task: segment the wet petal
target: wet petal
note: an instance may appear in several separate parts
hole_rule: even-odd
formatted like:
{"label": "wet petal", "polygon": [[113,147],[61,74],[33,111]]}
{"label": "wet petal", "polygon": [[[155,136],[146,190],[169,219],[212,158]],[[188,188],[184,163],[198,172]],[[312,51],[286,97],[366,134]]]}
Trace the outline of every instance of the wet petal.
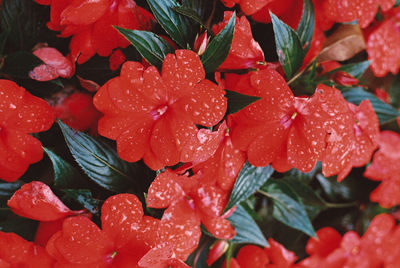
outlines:
{"label": "wet petal", "polygon": [[122,245],[128,241],[136,232],[140,227],[140,225],[143,215],[143,211],[142,204],[136,196],[132,194],[120,194],[109,197],[104,203],[101,210],[101,215],[102,227],[103,231],[107,233],[108,237],[112,239],[118,245]]}
{"label": "wet petal", "polygon": [[155,208],[165,208],[170,206],[173,202],[177,202],[185,196],[185,192],[177,182],[176,179],[179,176],[167,169],[166,171],[158,175],[153,182],[150,187],[148,191],[147,200],[147,206]]}
{"label": "wet petal", "polygon": [[72,214],[71,210],[63,204],[61,200],[56,196],[46,184],[38,181],[34,181],[24,185],[9,199],[7,203],[14,213],[24,217],[40,221],[52,221],[60,219]]}

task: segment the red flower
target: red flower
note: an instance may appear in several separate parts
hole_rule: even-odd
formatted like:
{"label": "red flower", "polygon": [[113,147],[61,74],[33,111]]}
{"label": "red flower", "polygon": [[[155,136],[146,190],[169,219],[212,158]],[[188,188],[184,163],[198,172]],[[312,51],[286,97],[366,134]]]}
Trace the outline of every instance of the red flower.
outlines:
{"label": "red flower", "polygon": [[[295,98],[283,78],[275,70],[267,69],[247,75],[242,79],[249,79],[249,85],[245,91],[250,95],[262,96],[262,99],[233,115],[237,125],[233,130],[232,138],[233,144],[242,150],[247,152],[249,162],[256,166],[265,166],[271,163],[277,171],[282,172],[289,170],[292,166],[304,172],[311,171],[317,160],[321,160],[325,150],[327,134],[335,131],[334,126],[342,119],[340,110],[336,109],[344,100],[339,91],[333,88],[322,85],[318,86],[314,95],[310,98]],[[249,94],[252,90],[255,94]]]}
{"label": "red flower", "polygon": [[67,265],[74,265],[73,267],[81,267],[78,265],[90,265],[90,267],[138,267],[137,264],[140,260],[149,250],[157,245],[162,243],[157,237],[158,220],[147,216],[143,216],[143,212],[142,205],[136,196],[129,194],[118,194],[107,199],[102,207],[101,214],[102,230],[86,217],[79,216],[67,218],[63,223],[62,230],[53,235],[46,247],[49,254],[57,260],[60,267],[72,267]]}
{"label": "red flower", "polygon": [[191,253],[196,247],[201,234],[200,227],[200,222],[216,237],[222,239],[231,239],[235,234],[233,229],[228,220],[221,216],[228,199],[228,194],[217,187],[210,185],[201,185],[202,176],[199,174],[189,177],[182,175],[180,176],[167,169],[165,172],[157,176],[148,190],[147,203],[149,207],[158,208],[167,208],[161,220],[161,233],[169,234],[173,234],[176,239],[180,238],[181,243],[177,250],[187,254]]}
{"label": "red flower", "polygon": [[43,47],[34,51],[33,54],[42,60],[45,63],[36,67],[31,71],[29,73],[30,78],[40,81],[47,81],[55,79],[59,77],[68,78],[72,77],[75,71],[75,67],[73,63],[67,58],[62,55],[59,51],[54,48],[47,47]]}
{"label": "red flower", "polygon": [[[223,63],[219,67],[219,69],[244,69],[257,66],[264,61],[264,54],[261,48],[257,42],[253,38],[251,31],[250,23],[244,15],[240,19],[236,17],[236,22],[235,27],[234,34],[230,51],[227,57]],[[217,34],[226,26],[233,13],[226,11],[224,14],[224,21],[212,27],[214,33]]]}
{"label": "red flower", "polygon": [[395,0],[354,0],[350,1],[344,0],[327,0],[323,3],[324,9],[324,13],[328,20],[332,20],[338,22],[351,22],[357,20],[359,25],[363,28],[367,27],[374,19],[379,7],[384,11],[391,9],[395,3]]}
{"label": "red flower", "polygon": [[44,131],[50,128],[54,120],[50,106],[43,100],[32,95],[23,88],[11,81],[5,80],[0,80],[0,179],[8,181],[14,181],[24,174],[30,164],[41,161],[43,153],[41,142],[26,133],[34,133]]}
{"label": "red flower", "polygon": [[230,191],[232,188],[241,169],[246,160],[246,154],[233,146],[228,129],[224,121],[220,126],[218,130],[218,134],[221,133],[222,135],[215,152],[210,158],[205,161],[193,166],[192,168],[195,173],[199,172],[203,175],[202,184],[215,185],[226,191]]}
{"label": "red flower", "polygon": [[375,112],[369,100],[364,100],[358,107],[353,104],[342,101],[341,106],[337,105],[335,109],[342,111],[340,115],[336,117],[335,123],[332,127],[333,130],[327,140],[328,145],[323,160],[323,172],[325,176],[330,176],[338,174],[337,180],[341,181],[346,177],[353,167],[360,167],[365,165],[370,161],[372,154],[378,145],[379,129],[379,123]]}
{"label": "red flower", "polygon": [[90,95],[82,93],[73,93],[61,102],[52,107],[56,117],[60,119],[70,127],[80,131],[84,131],[90,129],[92,133],[97,133],[97,124],[102,114],[94,107],[93,103],[93,99]]}
{"label": "red flower", "polygon": [[109,81],[99,90],[94,99],[95,106],[106,115],[99,122],[99,134],[111,139],[117,140],[117,147],[119,156],[127,161],[134,162],[143,159],[148,166],[155,170],[174,165],[182,159],[182,148],[197,132],[196,124],[210,127],[218,123],[224,116],[227,105],[223,90],[205,78],[204,70],[198,55],[191,51],[185,50],[177,50],[176,55],[170,54],[165,58],[161,75],[154,66],[145,69],[139,62],[128,62],[123,65],[120,76]]}
{"label": "red flower", "polygon": [[[349,231],[341,239],[339,234],[330,228],[324,228],[317,232],[319,242],[312,238],[307,245],[308,249],[307,252],[312,255],[300,263],[300,267],[311,268],[326,267],[395,267],[386,264],[397,262],[399,249],[397,239],[394,245],[392,238],[398,238],[398,227],[395,228],[395,223],[394,218],[386,214],[380,214],[373,219],[364,235],[360,238],[354,231]],[[391,243],[387,244],[388,239]]]}
{"label": "red flower", "polygon": [[297,256],[292,252],[288,250],[282,245],[271,238],[268,240],[269,246],[262,249],[256,246],[252,245],[247,245],[241,248],[238,253],[235,260],[233,259],[236,266],[233,267],[246,268],[260,267],[281,268],[287,268],[294,267],[294,263],[297,259]]}
{"label": "red flower", "polygon": [[0,231],[0,266],[5,268],[10,267],[42,268],[49,268],[54,267],[54,261],[46,252],[43,248],[31,242],[25,240],[17,235],[13,233],[5,233]]}
{"label": "red flower", "polygon": [[389,72],[396,74],[398,73],[400,64],[400,34],[399,21],[400,9],[395,9],[394,15],[388,18],[376,29],[368,36],[367,46],[368,58],[371,62],[371,69],[377,77],[381,77],[385,76]]}
{"label": "red flower", "polygon": [[89,59],[97,52],[100,56],[109,56],[116,47],[127,47],[130,43],[113,28],[114,25],[119,27],[132,29],[147,30],[151,28],[151,23],[152,15],[145,10],[137,6],[133,0],[95,0],[97,1],[85,0],[68,1],[62,0],[54,0],[50,3],[41,0],[39,3],[44,4],[51,4],[51,19],[47,26],[52,30],[61,31],[61,37],[67,37],[72,36],[70,47],[72,58],[81,64]]}

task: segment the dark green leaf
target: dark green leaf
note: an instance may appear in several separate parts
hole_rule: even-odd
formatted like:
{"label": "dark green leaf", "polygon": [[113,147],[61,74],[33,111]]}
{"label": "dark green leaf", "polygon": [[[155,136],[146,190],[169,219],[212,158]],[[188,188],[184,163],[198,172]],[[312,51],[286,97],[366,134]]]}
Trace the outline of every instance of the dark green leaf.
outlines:
{"label": "dark green leaf", "polygon": [[327,197],[328,198],[333,201],[337,201],[341,199],[347,200],[351,200],[353,198],[352,193],[350,187],[345,183],[349,180],[342,181],[344,182],[338,183],[335,178],[327,178],[325,177],[321,174],[317,174],[317,176],[316,177]]}
{"label": "dark green leaf", "polygon": [[174,53],[174,49],[163,39],[157,35],[151,32],[125,29],[114,26],[138,51],[149,63],[155,66],[159,69],[161,69],[163,61],[166,55],[170,53]]}
{"label": "dark green leaf", "polygon": [[255,167],[246,162],[242,168],[237,178],[228,203],[225,210],[228,210],[234,206],[245,200],[258,190],[271,176],[274,171],[271,165],[264,167]]}
{"label": "dark green leaf", "polygon": [[31,241],[34,239],[34,235],[35,235],[38,224],[38,222],[36,221],[21,217],[17,216],[13,216],[5,220],[0,222],[0,231],[9,233],[10,232],[15,233],[24,238]]}
{"label": "dark green leaf", "polygon": [[391,102],[396,108],[400,108],[400,75],[397,75],[393,82],[392,83],[389,89],[389,93],[391,101]]}
{"label": "dark green leaf", "polygon": [[180,14],[181,14],[191,19],[202,26],[203,27],[211,34],[213,33],[211,29],[208,28],[202,20],[202,19],[199,15],[193,8],[185,6],[179,6],[174,8],[174,10]]}
{"label": "dark green leaf", "polygon": [[10,32],[6,30],[0,33],[0,55],[3,55],[4,50],[8,37],[10,33]]}
{"label": "dark green leaf", "polygon": [[264,247],[268,246],[268,243],[259,227],[250,215],[239,205],[238,205],[235,211],[228,219],[234,227],[236,232],[236,236],[230,241],[234,243],[252,244],[256,244]]}
{"label": "dark green leaf", "polygon": [[186,17],[174,11],[174,9],[180,6],[175,0],[147,0],[148,3],[155,17],[159,23],[169,35],[177,44],[183,48],[187,48],[190,43],[192,42],[196,33],[194,29],[194,25],[192,21]]}
{"label": "dark green leaf", "polygon": [[120,159],[115,151],[107,145],[96,140],[88,135],[78,131],[75,131],[60,121],[58,121],[68,146],[73,156],[77,162],[82,168],[83,170],[94,182],[108,190],[116,192],[126,192],[130,178],[130,169],[128,163],[127,163]]}
{"label": "dark green leaf", "polygon": [[8,55],[5,59],[4,65],[2,71],[2,72],[15,78],[29,78],[29,72],[39,65],[44,63],[40,59],[31,53],[26,51],[21,51]]}
{"label": "dark green leaf", "polygon": [[395,3],[394,7],[396,7],[400,5],[400,0],[396,0]]}
{"label": "dark green leaf", "polygon": [[287,172],[285,175],[296,178],[297,180],[302,182],[306,184],[310,183],[317,173],[321,171],[322,167],[321,162],[317,162],[317,163],[313,169],[313,170],[307,173],[304,173],[294,168]]}
{"label": "dark green leaf", "polygon": [[395,120],[400,114],[395,108],[390,105],[385,103],[380,100],[373,94],[368,92],[361,88],[353,88],[352,90],[346,91],[342,93],[344,98],[349,102],[359,105],[363,100],[369,99],[378,117],[380,125]]}
{"label": "dark green leaf", "polygon": [[311,187],[303,183],[299,179],[295,179],[290,177],[285,178],[280,180],[284,183],[298,196],[304,205],[310,218],[313,219],[323,210],[327,209],[325,202]]}
{"label": "dark green leaf", "polygon": [[12,196],[16,190],[17,190],[25,183],[22,181],[17,181],[13,182],[1,182],[0,185],[0,198],[8,198]]}
{"label": "dark green leaf", "polygon": [[258,100],[261,99],[260,97],[245,95],[234,91],[226,90],[226,95],[225,95],[228,101],[228,107],[227,112],[228,114],[232,114],[237,112]]}
{"label": "dark green leaf", "polygon": [[270,12],[272,22],[274,31],[277,53],[280,62],[288,79],[292,78],[293,76],[301,66],[303,62],[305,55],[299,37],[295,31],[289,26],[283,22],[276,16]]}
{"label": "dark green leaf", "polygon": [[311,45],[312,40],[313,36],[315,19],[314,18],[314,8],[313,4],[311,0],[304,0],[304,2],[303,13],[300,21],[296,31],[303,47],[305,54],[308,51]]}
{"label": "dark green leaf", "polygon": [[270,180],[266,185],[261,188],[260,192],[266,196],[272,199],[273,205],[273,217],[279,221],[293,228],[301,231],[310,236],[316,237],[315,231],[308,216],[305,208],[301,200],[297,195],[288,185],[283,182],[279,180]]}
{"label": "dark green leaf", "polygon": [[206,73],[212,72],[216,70],[225,60],[229,53],[232,44],[233,36],[235,25],[236,14],[235,11],[225,27],[212,39],[201,58]]}
{"label": "dark green leaf", "polygon": [[42,11],[44,10],[48,12],[46,8],[37,4],[30,0],[3,0],[1,3],[0,15],[1,23],[1,31],[9,31],[8,41],[13,51],[31,49],[39,40],[40,31],[45,28],[47,17]]}
{"label": "dark green leaf", "polygon": [[343,71],[358,79],[363,75],[366,69],[368,69],[369,65],[370,65],[370,61],[366,60],[368,61],[364,61],[357,63],[347,64],[326,73],[325,76],[329,76],[329,75],[333,74],[338,71]]}
{"label": "dark green leaf", "polygon": [[66,194],[66,196],[78,202],[79,203],[90,212],[93,214],[97,214],[99,212],[100,200],[94,199],[90,190],[84,189],[66,189],[62,191]]}
{"label": "dark green leaf", "polygon": [[43,148],[44,150],[53,164],[54,176],[54,185],[58,188],[66,188],[75,186],[75,183],[80,181],[80,177],[81,177],[77,169],[75,168],[63,159],[56,154],[50,150],[44,147]]}

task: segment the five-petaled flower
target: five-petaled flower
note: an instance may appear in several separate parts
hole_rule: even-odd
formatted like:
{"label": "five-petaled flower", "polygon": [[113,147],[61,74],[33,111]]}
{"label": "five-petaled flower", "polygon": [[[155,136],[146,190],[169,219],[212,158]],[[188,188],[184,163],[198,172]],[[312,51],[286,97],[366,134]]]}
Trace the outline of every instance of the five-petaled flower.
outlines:
{"label": "five-petaled flower", "polygon": [[205,78],[205,73],[200,59],[196,53],[188,50],[177,50],[176,55],[168,54],[164,60],[161,75],[154,66],[145,69],[139,62],[126,62],[121,69],[121,75],[107,82],[94,97],[94,103],[97,109],[104,113],[104,117],[99,120],[99,134],[117,141],[118,153],[122,159],[132,162],[138,161],[142,158],[147,165],[154,170],[177,164],[183,157],[181,153],[184,146],[197,132],[196,124],[208,127],[214,126],[224,117],[227,106],[224,90]]}

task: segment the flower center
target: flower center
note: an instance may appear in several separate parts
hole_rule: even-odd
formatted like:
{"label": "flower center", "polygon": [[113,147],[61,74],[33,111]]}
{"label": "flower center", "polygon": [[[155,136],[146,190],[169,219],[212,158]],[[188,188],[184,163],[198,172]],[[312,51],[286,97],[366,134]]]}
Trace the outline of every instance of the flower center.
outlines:
{"label": "flower center", "polygon": [[297,116],[298,114],[297,112],[293,112],[291,116],[287,115],[282,118],[280,123],[281,123],[282,126],[286,129],[288,129],[292,124],[294,120]]}
{"label": "flower center", "polygon": [[159,106],[155,109],[150,112],[151,116],[152,116],[153,120],[158,120],[161,116],[165,114],[168,109],[168,105],[161,105]]}

